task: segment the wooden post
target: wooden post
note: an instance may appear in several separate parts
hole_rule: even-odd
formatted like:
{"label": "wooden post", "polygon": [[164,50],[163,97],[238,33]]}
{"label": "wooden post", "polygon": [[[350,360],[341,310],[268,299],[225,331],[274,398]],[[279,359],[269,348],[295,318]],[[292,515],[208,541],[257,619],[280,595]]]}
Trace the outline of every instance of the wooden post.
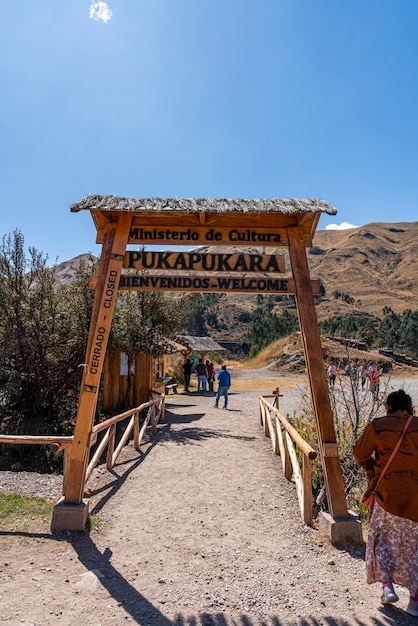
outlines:
{"label": "wooden post", "polygon": [[312,497],[312,483],[311,460],[308,455],[304,453],[303,456],[302,477],[303,483],[303,519],[306,524],[312,526],[313,522]]}
{"label": "wooden post", "polygon": [[289,252],[293,275],[295,282],[295,289],[300,326],[307,366],[320,450],[325,478],[331,515],[335,518],[345,518],[349,516],[337,446],[335,430],[324,365],[318,324],[308,266],[303,231],[297,227],[288,228]]}
{"label": "wooden post", "polygon": [[78,408],[74,434],[74,441],[69,454],[68,465],[68,473],[64,488],[65,504],[78,504],[82,503],[85,475],[88,461],[91,431],[93,424],[103,366],[114,308],[116,303],[119,281],[132,218],[131,213],[120,213],[116,227],[110,228],[106,232],[99,269],[99,273],[91,322]]}
{"label": "wooden post", "polygon": [[288,441],[289,439],[292,446],[293,444],[286,431],[282,432],[282,436],[284,454],[282,456],[283,469],[284,475],[287,480],[291,480],[292,476],[292,466],[291,459],[288,447]]}
{"label": "wooden post", "polygon": [[121,351],[118,349],[114,349],[111,353],[107,352],[104,365],[103,380],[103,411],[108,412],[114,409],[119,405],[120,397],[120,373]]}
{"label": "wooden post", "polygon": [[283,397],[283,394],[280,394],[280,392],[279,387],[275,387],[277,388],[273,391],[273,394],[275,397],[273,404],[273,406],[279,410],[279,397]]}
{"label": "wooden post", "polygon": [[109,470],[113,468],[113,456],[115,447],[116,429],[117,424],[112,424],[110,427],[110,434],[107,454],[106,465],[107,469]]}
{"label": "wooden post", "polygon": [[134,432],[133,443],[134,449],[139,449],[140,423],[139,425],[140,416],[139,412],[137,412],[133,415],[135,415],[134,428]]}
{"label": "wooden post", "polygon": [[269,409],[266,407],[264,407],[265,411],[264,416],[264,434],[267,438],[268,437],[270,436],[269,423],[268,416],[269,418]]}

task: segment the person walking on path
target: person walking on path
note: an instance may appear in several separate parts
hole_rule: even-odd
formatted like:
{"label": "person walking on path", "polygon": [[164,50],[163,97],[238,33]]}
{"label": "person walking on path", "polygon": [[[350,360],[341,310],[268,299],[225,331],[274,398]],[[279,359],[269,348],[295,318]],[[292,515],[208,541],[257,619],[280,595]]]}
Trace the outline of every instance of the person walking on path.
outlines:
{"label": "person walking on path", "polygon": [[196,371],[198,383],[197,390],[198,394],[201,390],[204,395],[206,393],[207,371],[206,366],[203,362],[203,359],[201,358],[198,363],[196,367]]}
{"label": "person walking on path", "polygon": [[[366,576],[368,584],[381,581],[382,585],[382,593],[381,600],[383,604],[390,604],[400,600],[393,587],[394,582],[410,590],[410,599],[406,611],[409,615],[418,616],[418,553],[417,548],[418,526],[418,417],[413,416],[412,398],[401,389],[388,395],[386,403],[387,415],[373,420],[366,428],[353,449],[353,453],[357,464],[366,469],[369,485],[366,496],[374,492],[375,499],[371,518],[366,551]],[[383,479],[378,482],[381,473]]]}
{"label": "person walking on path", "polygon": [[224,397],[224,408],[227,409],[228,403],[228,391],[231,385],[231,379],[230,374],[227,370],[227,366],[224,364],[221,369],[217,376],[218,382],[218,388],[214,407],[219,408],[219,402],[221,397]]}
{"label": "person walking on path", "polygon": [[209,362],[209,360],[206,361],[207,379],[209,392],[213,392],[214,391],[213,387],[214,383],[214,367],[213,363]]}
{"label": "person walking on path", "polygon": [[335,363],[331,362],[328,368],[327,373],[328,378],[330,387],[334,387],[337,373],[337,367]]}
{"label": "person walking on path", "polygon": [[363,360],[358,370],[361,384],[361,389],[363,390],[367,388],[367,380],[368,376],[367,367],[366,361]]}
{"label": "person walking on path", "polygon": [[188,358],[186,362],[183,364],[184,382],[184,388],[185,392],[188,392],[190,383],[192,367],[192,362],[190,358]]}
{"label": "person walking on path", "polygon": [[382,369],[377,367],[376,363],[372,363],[370,369],[369,367],[369,371],[370,391],[372,392],[373,398],[376,402],[379,398],[380,382],[380,377],[382,373]]}

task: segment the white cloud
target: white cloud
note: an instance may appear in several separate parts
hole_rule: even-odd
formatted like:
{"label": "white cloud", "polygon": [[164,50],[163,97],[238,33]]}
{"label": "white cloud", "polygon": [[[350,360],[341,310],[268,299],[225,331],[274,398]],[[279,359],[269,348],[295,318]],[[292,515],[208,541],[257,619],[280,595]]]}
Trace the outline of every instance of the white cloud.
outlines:
{"label": "white cloud", "polygon": [[343,230],[357,228],[358,226],[350,224],[351,223],[345,222],[340,223],[342,224],[330,224],[325,227],[325,230]]}
{"label": "white cloud", "polygon": [[109,7],[107,3],[103,1],[96,1],[92,0],[89,11],[89,15],[90,19],[97,21],[101,21],[105,23],[108,23],[112,17],[113,14]]}

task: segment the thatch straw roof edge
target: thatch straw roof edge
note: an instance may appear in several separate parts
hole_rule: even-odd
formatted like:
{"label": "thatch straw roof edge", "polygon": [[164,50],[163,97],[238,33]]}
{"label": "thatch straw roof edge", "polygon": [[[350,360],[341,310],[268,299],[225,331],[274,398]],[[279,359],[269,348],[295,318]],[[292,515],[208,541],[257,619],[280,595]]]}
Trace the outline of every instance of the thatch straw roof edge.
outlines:
{"label": "thatch straw roof edge", "polygon": [[169,199],[155,198],[129,198],[110,195],[88,195],[71,206],[71,212],[77,212],[83,210],[147,212],[186,212],[190,213],[203,212],[225,213],[230,212],[253,213],[276,212],[287,214],[300,213],[326,213],[330,215],[335,215],[337,211],[332,205],[325,201],[313,198],[305,198],[301,199],[291,198],[247,199],[226,199],[192,198],[187,199],[173,198]]}

